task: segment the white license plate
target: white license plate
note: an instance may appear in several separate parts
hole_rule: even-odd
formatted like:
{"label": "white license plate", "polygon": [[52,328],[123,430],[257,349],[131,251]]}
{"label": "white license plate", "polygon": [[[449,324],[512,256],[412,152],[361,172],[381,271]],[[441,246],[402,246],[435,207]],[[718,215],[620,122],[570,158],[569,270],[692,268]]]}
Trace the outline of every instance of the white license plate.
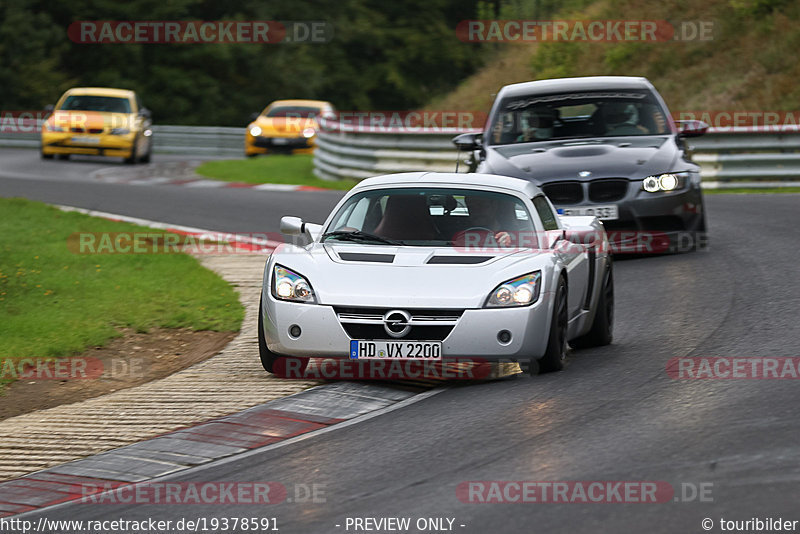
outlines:
{"label": "white license plate", "polygon": [[83,136],[81,137],[72,137],[71,140],[72,143],[85,144],[99,144],[101,138],[97,137],[91,137]]}
{"label": "white license plate", "polygon": [[350,340],[350,359],[391,359],[414,360],[442,360],[441,342],[435,341],[376,341]]}
{"label": "white license plate", "polygon": [[289,139],[285,138],[273,138],[271,142],[275,145],[285,145],[289,143]]}
{"label": "white license plate", "polygon": [[598,205],[596,206],[586,206],[570,208],[562,208],[559,210],[563,215],[570,216],[595,216],[602,220],[615,220],[619,218],[618,207],[617,205]]}

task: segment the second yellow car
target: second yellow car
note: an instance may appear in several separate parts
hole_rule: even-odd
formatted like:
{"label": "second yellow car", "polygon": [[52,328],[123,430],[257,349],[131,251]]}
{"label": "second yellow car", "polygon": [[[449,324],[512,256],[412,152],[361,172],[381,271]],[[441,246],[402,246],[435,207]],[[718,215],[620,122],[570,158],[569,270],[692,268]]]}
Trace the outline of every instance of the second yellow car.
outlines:
{"label": "second yellow car", "polygon": [[247,129],[245,140],[245,154],[249,157],[269,153],[310,153],[314,149],[317,132],[319,128],[318,118],[322,116],[333,115],[335,111],[331,103],[325,101],[311,100],[279,100],[273,102],[259,114],[253,118]]}

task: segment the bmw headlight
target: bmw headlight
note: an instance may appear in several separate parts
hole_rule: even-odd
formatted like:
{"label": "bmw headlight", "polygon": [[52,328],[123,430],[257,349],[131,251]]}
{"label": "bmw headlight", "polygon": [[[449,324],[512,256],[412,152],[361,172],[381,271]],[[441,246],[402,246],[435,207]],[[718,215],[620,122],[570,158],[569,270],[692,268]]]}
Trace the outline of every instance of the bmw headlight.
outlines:
{"label": "bmw headlight", "polygon": [[313,137],[316,133],[316,129],[312,127],[308,127],[303,130],[302,134],[304,138],[309,138]]}
{"label": "bmw headlight", "polygon": [[540,293],[541,279],[541,271],[535,271],[535,272],[507,281],[495,288],[489,296],[484,307],[516,307],[529,305],[537,301]]}
{"label": "bmw headlight", "polygon": [[109,132],[113,135],[125,135],[130,133],[130,129],[126,128],[114,128]]}
{"label": "bmw headlight", "polygon": [[671,191],[683,188],[689,173],[683,172],[677,173],[666,173],[658,175],[649,176],[644,179],[642,183],[642,186],[644,190],[651,193]]}
{"label": "bmw headlight", "polygon": [[251,127],[249,131],[252,136],[256,137],[261,135],[262,131],[262,129],[258,126],[256,125]]}
{"label": "bmw headlight", "polygon": [[276,264],[273,269],[272,284],[272,294],[276,299],[296,302],[311,303],[316,303],[314,292],[309,282],[303,276],[284,267]]}

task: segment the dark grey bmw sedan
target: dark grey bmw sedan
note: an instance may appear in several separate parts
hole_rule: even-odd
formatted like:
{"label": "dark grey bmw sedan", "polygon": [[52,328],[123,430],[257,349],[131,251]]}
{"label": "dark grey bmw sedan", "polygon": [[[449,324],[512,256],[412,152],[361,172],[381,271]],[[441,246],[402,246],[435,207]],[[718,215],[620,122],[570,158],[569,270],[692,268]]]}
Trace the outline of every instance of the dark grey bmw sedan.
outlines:
{"label": "dark grey bmw sedan", "polygon": [[696,248],[705,244],[706,218],[698,165],[691,162],[684,139],[704,134],[708,125],[699,121],[674,122],[662,98],[648,80],[640,77],[599,76],[535,81],[504,86],[496,96],[483,134],[462,134],[454,139],[456,147],[473,152],[472,168],[478,172],[504,175],[531,180],[540,186],[560,212],[566,215],[594,215],[602,220],[612,240],[622,244],[658,236],[668,238],[672,246]]}

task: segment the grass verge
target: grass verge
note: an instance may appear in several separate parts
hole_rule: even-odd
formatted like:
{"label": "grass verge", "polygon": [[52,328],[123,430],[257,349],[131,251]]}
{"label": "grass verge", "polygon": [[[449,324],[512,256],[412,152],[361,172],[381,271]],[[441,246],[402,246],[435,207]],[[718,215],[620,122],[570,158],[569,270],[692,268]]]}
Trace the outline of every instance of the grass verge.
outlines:
{"label": "grass verge", "polygon": [[[67,245],[70,234],[85,232],[134,232],[163,233],[158,231],[59,210],[45,204],[19,199],[0,199],[0,233],[3,237],[0,252],[0,363],[13,359],[63,357],[74,355],[91,346],[101,346],[118,335],[121,328],[131,328],[142,333],[153,327],[222,331],[239,331],[244,312],[232,287],[214,273],[202,267],[195,258],[185,254],[118,254],[84,255],[71,252]],[[0,374],[0,392],[9,380],[8,375]]]}
{"label": "grass verge", "polygon": [[222,160],[211,161],[201,164],[195,171],[200,175],[217,180],[258,184],[267,183],[301,185],[330,189],[347,190],[353,187],[357,182],[353,180],[332,181],[319,179],[313,173],[313,156],[309,154],[298,154],[292,155],[275,154],[246,159]]}

